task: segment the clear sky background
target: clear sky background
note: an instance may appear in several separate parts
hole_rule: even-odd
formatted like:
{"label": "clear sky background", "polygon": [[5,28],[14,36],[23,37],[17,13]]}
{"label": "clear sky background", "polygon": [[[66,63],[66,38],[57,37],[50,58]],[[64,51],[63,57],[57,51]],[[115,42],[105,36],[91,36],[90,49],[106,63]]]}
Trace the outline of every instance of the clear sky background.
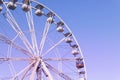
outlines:
{"label": "clear sky background", "polygon": [[88,75],[88,80],[120,80],[120,0],[37,0],[39,1],[47,6],[54,11],[60,16],[61,16],[64,21],[68,24],[73,33],[76,37],[81,47],[86,63]]}

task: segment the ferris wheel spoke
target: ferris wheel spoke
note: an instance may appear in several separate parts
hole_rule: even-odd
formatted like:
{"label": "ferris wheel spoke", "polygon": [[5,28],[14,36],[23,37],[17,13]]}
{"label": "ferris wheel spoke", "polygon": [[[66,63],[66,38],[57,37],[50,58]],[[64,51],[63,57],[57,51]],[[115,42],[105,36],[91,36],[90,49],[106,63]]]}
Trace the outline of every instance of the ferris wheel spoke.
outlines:
{"label": "ferris wheel spoke", "polygon": [[5,58],[0,58],[0,61],[29,61],[31,59],[27,58],[10,58],[12,57],[8,58],[9,57]]}
{"label": "ferris wheel spoke", "polygon": [[42,56],[45,56],[47,54],[57,46],[66,39],[64,38],[61,39],[61,40],[56,43],[43,54]]}
{"label": "ferris wheel spoke", "polygon": [[32,9],[29,9],[31,10],[27,12],[26,15],[27,20],[29,28],[29,29],[31,36],[32,43],[34,51],[34,54],[37,54],[37,56],[39,52],[37,43],[35,31],[34,26],[33,17],[32,13]]}
{"label": "ferris wheel spoke", "polygon": [[1,41],[15,48],[24,54],[30,57],[32,54],[17,44],[12,41],[7,37],[4,35],[0,33],[0,41]]}
{"label": "ferris wheel spoke", "polygon": [[17,23],[15,19],[8,8],[7,7],[5,3],[4,4],[7,10],[5,14],[4,15],[6,19],[11,26],[19,36],[29,51],[29,52],[33,52],[30,50],[34,50],[33,49],[31,45],[23,32]]}
{"label": "ferris wheel spoke", "polygon": [[34,60],[33,62],[23,69],[14,75],[11,80],[17,79],[15,78],[17,77],[21,74],[26,70],[30,68],[28,67],[31,67],[35,62]]}
{"label": "ferris wheel spoke", "polygon": [[44,75],[48,75],[45,77],[48,77],[48,80],[53,80],[53,78],[49,70],[47,69],[49,69],[46,64],[46,63],[42,61],[41,65],[42,65],[44,73],[46,74]]}
{"label": "ferris wheel spoke", "polygon": [[34,66],[30,66],[23,75],[21,79],[22,80],[24,80],[28,73],[32,68]]}
{"label": "ferris wheel spoke", "polygon": [[75,61],[75,58],[48,58],[46,59],[42,59],[45,61]]}
{"label": "ferris wheel spoke", "polygon": [[15,21],[12,21],[14,20],[9,17],[11,16],[7,17],[7,20],[11,26],[17,33],[22,40],[25,45],[27,48],[30,53],[32,48],[33,49],[29,42],[22,31],[19,27]]}
{"label": "ferris wheel spoke", "polygon": [[38,60],[35,65],[31,74],[29,80],[34,80],[36,71],[38,66],[40,62],[39,60]]}
{"label": "ferris wheel spoke", "polygon": [[40,51],[39,55],[40,54],[41,55],[43,49],[46,39],[50,26],[50,24],[47,20],[45,26],[43,33],[40,45],[39,49]]}
{"label": "ferris wheel spoke", "polygon": [[56,69],[52,66],[50,64],[46,63],[47,68],[51,70],[62,78],[66,80],[72,80],[69,76],[63,73]]}

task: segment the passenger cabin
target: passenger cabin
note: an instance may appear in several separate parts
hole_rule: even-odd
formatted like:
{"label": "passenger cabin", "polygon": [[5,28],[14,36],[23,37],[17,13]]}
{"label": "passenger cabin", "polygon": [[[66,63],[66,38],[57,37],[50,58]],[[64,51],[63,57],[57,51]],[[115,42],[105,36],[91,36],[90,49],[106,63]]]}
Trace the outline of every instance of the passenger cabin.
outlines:
{"label": "passenger cabin", "polygon": [[36,4],[36,8],[35,6],[36,10],[35,13],[37,16],[41,16],[43,13],[42,9],[45,8],[43,6],[38,4],[37,6]]}
{"label": "passenger cabin", "polygon": [[84,63],[80,61],[77,61],[76,63],[76,67],[79,69],[84,67]]}
{"label": "passenger cabin", "polygon": [[12,10],[14,10],[16,7],[17,6],[16,3],[18,0],[10,0],[10,2],[8,2],[7,7]]}

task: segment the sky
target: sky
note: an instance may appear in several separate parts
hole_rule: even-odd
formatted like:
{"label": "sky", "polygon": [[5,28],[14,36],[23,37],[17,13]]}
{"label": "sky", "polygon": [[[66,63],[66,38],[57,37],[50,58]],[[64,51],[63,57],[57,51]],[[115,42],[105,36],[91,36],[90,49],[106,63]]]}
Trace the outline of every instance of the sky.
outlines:
{"label": "sky", "polygon": [[[119,33],[120,35],[120,0],[37,0],[41,3],[42,3],[48,7],[60,16],[66,23],[72,31],[75,36],[77,40],[80,45],[81,49],[83,53],[86,64],[87,71],[88,75],[87,73],[88,80],[120,80],[120,38]],[[16,15],[13,16],[17,17],[15,16],[20,17],[17,19],[21,18],[22,15],[18,12],[17,14],[18,14],[21,16]],[[21,26],[25,26],[25,24],[21,24]],[[7,50],[7,48],[4,50],[3,48],[3,51]],[[2,28],[6,29],[4,26]],[[9,30],[8,28],[6,31]],[[13,36],[15,35],[10,35]]]}
{"label": "sky", "polygon": [[85,59],[87,70],[88,75],[88,80],[120,80],[120,38],[119,33],[120,35],[120,0],[37,0],[39,1],[47,6],[59,15],[69,26],[75,36],[76,36],[77,40],[80,45]]}

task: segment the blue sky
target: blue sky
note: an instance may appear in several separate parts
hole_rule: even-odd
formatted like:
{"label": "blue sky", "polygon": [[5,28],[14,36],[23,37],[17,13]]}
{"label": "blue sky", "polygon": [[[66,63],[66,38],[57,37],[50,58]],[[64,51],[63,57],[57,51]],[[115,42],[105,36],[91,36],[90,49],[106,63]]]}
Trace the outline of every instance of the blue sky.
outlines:
{"label": "blue sky", "polygon": [[[76,36],[78,42],[80,44],[85,60],[85,61],[86,62],[87,72],[88,73],[88,80],[120,80],[120,64],[119,61],[120,61],[120,37],[119,34],[120,34],[120,0],[37,0],[47,6],[55,12],[69,25],[69,27],[72,31],[74,35]],[[1,28],[3,28],[3,29],[1,29],[3,33],[3,32],[9,35],[9,31],[11,31],[14,34],[9,28],[6,29],[7,24],[5,26],[1,26],[1,25],[4,25],[6,22],[4,24],[1,23],[1,25],[0,24]],[[19,20],[19,18],[21,18],[20,20],[22,20],[21,16],[23,16],[19,12],[17,13],[18,15],[14,15],[15,17],[17,17],[17,20]],[[9,48],[1,49],[1,53],[2,51],[7,51]],[[3,15],[1,18],[1,22],[5,20],[2,20],[4,17]],[[21,26],[26,26],[25,24],[21,24]],[[10,36],[15,36],[15,35],[10,35]],[[25,14],[23,18],[25,17]],[[25,27],[22,27],[22,28],[25,28]],[[18,15],[20,15],[19,17]],[[8,69],[7,67],[6,69]],[[21,43],[21,42],[18,42]],[[3,45],[6,46],[6,45]]]}
{"label": "blue sky", "polygon": [[83,52],[86,63],[88,75],[88,80],[119,80],[120,78],[120,62],[119,64],[120,58],[120,35],[119,37],[120,31],[120,0],[37,0],[39,1],[47,6],[54,11],[60,16],[61,16],[63,20],[67,23],[72,31],[76,37],[80,45]]}

